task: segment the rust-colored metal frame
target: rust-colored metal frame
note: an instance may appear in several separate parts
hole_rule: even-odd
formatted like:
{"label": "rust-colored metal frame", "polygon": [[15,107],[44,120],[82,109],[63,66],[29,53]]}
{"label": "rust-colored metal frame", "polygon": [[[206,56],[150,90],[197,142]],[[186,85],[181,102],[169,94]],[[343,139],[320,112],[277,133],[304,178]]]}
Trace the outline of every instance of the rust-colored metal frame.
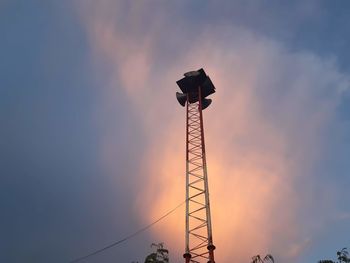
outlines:
{"label": "rust-colored metal frame", "polygon": [[189,103],[187,93],[186,112],[186,241],[184,258],[186,263],[208,263],[215,263],[214,258],[214,251],[215,247],[213,244],[210,207],[208,181],[206,160],[204,134],[202,108],[201,87],[198,88],[199,101],[193,103]]}

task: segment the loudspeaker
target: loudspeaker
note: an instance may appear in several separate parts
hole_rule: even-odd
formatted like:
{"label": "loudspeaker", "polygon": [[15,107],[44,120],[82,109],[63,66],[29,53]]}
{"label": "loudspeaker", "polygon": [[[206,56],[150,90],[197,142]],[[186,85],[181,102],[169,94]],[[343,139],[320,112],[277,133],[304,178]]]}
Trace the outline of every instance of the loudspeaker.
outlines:
{"label": "loudspeaker", "polygon": [[213,100],[209,99],[204,98],[203,100],[202,98],[202,110],[206,109],[211,103],[212,101]]}
{"label": "loudspeaker", "polygon": [[185,106],[187,99],[187,95],[185,94],[181,94],[183,93],[176,92],[176,97],[178,101],[180,104],[180,105]]}

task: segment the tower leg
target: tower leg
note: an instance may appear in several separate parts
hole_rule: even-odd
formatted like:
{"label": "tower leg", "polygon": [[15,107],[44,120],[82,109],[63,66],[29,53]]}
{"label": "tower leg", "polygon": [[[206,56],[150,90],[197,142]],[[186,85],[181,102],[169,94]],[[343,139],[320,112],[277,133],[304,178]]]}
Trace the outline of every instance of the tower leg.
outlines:
{"label": "tower leg", "polygon": [[190,253],[186,253],[182,256],[185,258],[185,263],[190,263],[191,255]]}
{"label": "tower leg", "polygon": [[209,252],[209,259],[208,263],[215,263],[214,256],[214,251],[216,247],[215,246],[211,244],[212,245],[210,245],[207,247]]}

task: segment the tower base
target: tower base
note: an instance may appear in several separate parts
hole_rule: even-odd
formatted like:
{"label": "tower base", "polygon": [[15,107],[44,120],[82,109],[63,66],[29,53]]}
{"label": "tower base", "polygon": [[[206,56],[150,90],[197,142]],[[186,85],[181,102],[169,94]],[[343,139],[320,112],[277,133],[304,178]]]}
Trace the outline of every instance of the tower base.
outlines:
{"label": "tower base", "polygon": [[187,253],[183,254],[183,256],[185,259],[185,263],[190,263],[191,255],[190,253]]}
{"label": "tower base", "polygon": [[216,247],[212,244],[211,244],[207,246],[207,248],[209,252],[209,259],[208,263],[215,263],[214,256],[214,251]]}

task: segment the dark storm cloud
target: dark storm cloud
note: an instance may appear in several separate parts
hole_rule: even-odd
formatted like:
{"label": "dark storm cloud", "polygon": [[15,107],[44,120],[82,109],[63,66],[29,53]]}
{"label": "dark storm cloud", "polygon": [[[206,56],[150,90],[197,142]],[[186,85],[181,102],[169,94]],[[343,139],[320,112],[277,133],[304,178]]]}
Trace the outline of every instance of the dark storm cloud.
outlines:
{"label": "dark storm cloud", "polygon": [[[79,25],[74,8],[68,3],[12,1],[1,5],[0,25],[2,34],[0,46],[1,65],[0,110],[1,129],[0,170],[0,201],[1,215],[0,262],[65,262],[128,233],[127,229],[134,229],[137,225],[133,212],[129,207],[134,195],[132,183],[128,183],[126,179],[135,173],[134,164],[138,159],[137,148],[142,146],[136,123],[132,120],[132,114],[124,114],[123,93],[113,109],[106,109],[100,100],[104,93],[104,87],[100,84],[103,74],[95,74],[92,66],[84,33],[79,30]],[[113,142],[121,151],[115,161],[119,168],[114,174],[105,169],[100,157],[100,137],[107,132],[114,132]],[[111,120],[117,122],[118,126],[111,131]],[[112,177],[121,178],[117,187]],[[134,255],[129,255],[129,259],[134,259]]]}

